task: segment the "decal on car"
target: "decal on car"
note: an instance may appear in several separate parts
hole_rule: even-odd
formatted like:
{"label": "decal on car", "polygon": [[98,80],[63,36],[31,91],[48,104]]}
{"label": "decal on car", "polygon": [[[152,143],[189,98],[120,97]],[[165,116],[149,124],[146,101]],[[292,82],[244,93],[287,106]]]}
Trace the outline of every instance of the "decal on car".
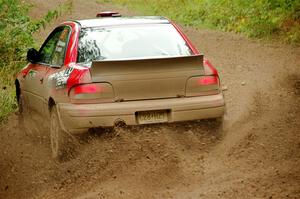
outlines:
{"label": "decal on car", "polygon": [[55,82],[55,85],[56,89],[65,88],[65,87],[70,76],[70,75],[74,69],[75,68],[71,67],[65,70],[60,71],[49,76],[49,83],[54,82]]}
{"label": "decal on car", "polygon": [[34,70],[30,70],[28,74],[30,78],[31,77],[35,77],[37,72]]}
{"label": "decal on car", "polygon": [[66,42],[60,41],[59,40],[55,50],[57,52],[62,52],[66,44]]}

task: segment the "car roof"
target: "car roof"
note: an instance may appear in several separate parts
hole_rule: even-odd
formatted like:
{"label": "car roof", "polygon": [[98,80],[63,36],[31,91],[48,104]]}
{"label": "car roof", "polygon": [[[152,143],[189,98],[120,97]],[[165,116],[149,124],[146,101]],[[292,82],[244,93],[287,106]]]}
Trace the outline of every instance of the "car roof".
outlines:
{"label": "car roof", "polygon": [[111,26],[126,25],[145,24],[168,24],[170,23],[169,20],[164,17],[156,16],[141,16],[137,17],[101,17],[92,19],[76,20],[74,21],[80,24],[82,28],[89,28],[96,27]]}

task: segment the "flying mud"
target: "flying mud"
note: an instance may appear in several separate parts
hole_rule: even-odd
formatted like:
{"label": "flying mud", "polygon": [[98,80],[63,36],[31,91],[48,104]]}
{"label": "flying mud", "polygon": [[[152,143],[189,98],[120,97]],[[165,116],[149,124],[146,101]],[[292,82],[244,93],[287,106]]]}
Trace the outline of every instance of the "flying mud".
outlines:
{"label": "flying mud", "polygon": [[[241,36],[223,32],[184,28],[187,34],[204,54],[218,69],[224,86],[227,109],[225,131],[215,128],[213,122],[203,121],[121,128],[116,130],[107,130],[99,129],[77,137],[78,142],[76,154],[67,161],[54,161],[51,157],[49,135],[46,130],[34,129],[43,123],[47,124],[47,120],[39,118],[30,126],[33,133],[26,133],[20,124],[17,114],[11,116],[8,122],[0,126],[0,198],[152,198],[300,198],[300,48],[288,46],[273,42],[266,43],[247,39]],[[72,15],[59,17],[56,24],[68,18],[84,18],[93,17],[99,10],[99,5],[91,1],[74,0]],[[50,6],[48,2],[36,0],[35,16],[60,2],[55,0]],[[117,9],[122,13],[131,14],[127,9],[114,7],[105,4],[101,9]]]}

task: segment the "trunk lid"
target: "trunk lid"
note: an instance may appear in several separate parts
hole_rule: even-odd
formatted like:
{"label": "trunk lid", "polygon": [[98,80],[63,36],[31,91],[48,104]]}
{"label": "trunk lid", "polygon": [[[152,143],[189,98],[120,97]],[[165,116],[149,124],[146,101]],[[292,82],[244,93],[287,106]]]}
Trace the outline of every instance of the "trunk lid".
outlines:
{"label": "trunk lid", "polygon": [[204,75],[203,60],[203,55],[195,55],[191,56],[148,59],[126,60],[93,61],[92,65],[90,69],[92,80],[94,82],[107,82],[111,84],[113,88],[116,101],[140,100],[147,99],[156,99],[180,97],[185,95],[186,83],[190,77]]}

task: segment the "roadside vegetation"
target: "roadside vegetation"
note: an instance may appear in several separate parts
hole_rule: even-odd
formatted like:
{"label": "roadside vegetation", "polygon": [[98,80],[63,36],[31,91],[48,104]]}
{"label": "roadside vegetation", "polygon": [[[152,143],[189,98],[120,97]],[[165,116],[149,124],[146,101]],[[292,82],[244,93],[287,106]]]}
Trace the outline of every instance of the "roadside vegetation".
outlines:
{"label": "roadside vegetation", "polygon": [[38,31],[55,18],[65,11],[70,10],[71,4],[70,2],[63,4],[56,9],[48,12],[40,19],[31,19],[28,14],[31,5],[20,0],[0,0],[0,123],[6,118],[8,114],[16,110],[17,106],[15,96],[14,80],[17,72],[26,65],[26,54],[29,47],[37,47],[32,34]]}
{"label": "roadside vegetation", "polygon": [[249,37],[262,38],[276,38],[288,43],[296,44],[300,43],[300,0],[215,0],[139,0],[98,0],[99,3],[108,2],[112,2],[120,5],[129,7],[131,9],[139,11],[144,14],[149,15],[157,15],[166,16],[184,25],[198,27],[212,28],[227,31],[231,31],[244,34]]}

